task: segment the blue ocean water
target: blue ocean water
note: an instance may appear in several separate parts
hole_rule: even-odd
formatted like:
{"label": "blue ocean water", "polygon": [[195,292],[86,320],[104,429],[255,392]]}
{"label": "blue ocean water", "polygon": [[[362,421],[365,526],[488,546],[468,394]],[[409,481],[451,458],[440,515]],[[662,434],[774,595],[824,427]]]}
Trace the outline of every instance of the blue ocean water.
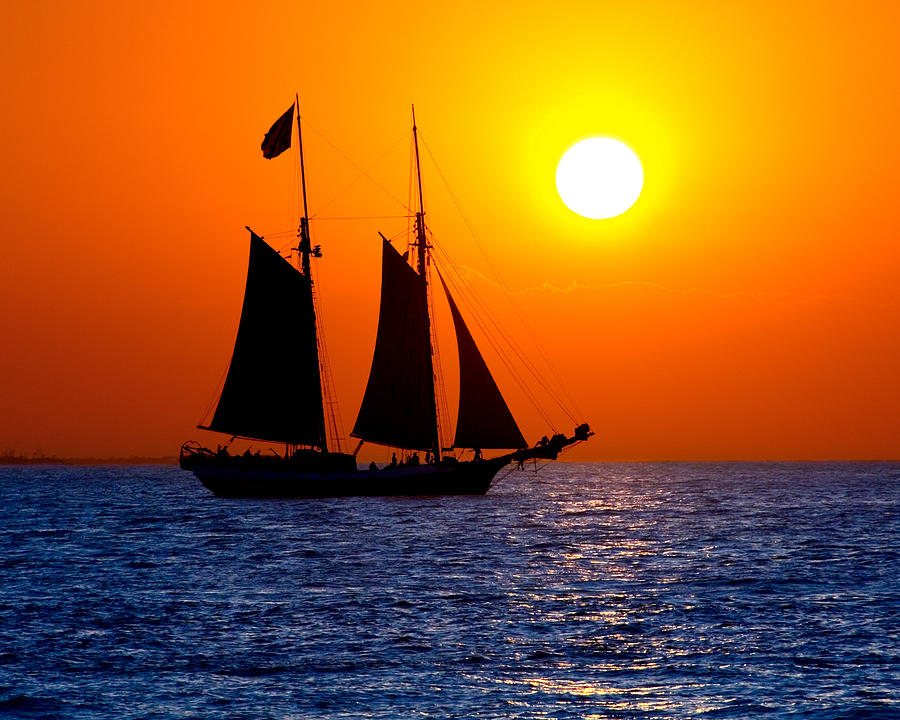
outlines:
{"label": "blue ocean water", "polygon": [[485,497],[244,501],[215,499],[188,474],[171,467],[34,467],[0,468],[0,716],[30,718],[750,718],[898,718],[900,709],[900,464],[568,464],[559,463],[535,472],[508,472]]}

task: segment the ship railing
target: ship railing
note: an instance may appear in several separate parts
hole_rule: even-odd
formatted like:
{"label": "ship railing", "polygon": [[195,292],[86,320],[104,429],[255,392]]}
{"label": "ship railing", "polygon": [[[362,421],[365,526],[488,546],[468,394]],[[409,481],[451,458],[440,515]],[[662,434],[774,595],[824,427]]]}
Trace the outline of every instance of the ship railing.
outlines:
{"label": "ship railing", "polygon": [[215,453],[207,448],[202,446],[199,442],[191,440],[184,443],[180,449],[179,459],[205,457],[215,457]]}

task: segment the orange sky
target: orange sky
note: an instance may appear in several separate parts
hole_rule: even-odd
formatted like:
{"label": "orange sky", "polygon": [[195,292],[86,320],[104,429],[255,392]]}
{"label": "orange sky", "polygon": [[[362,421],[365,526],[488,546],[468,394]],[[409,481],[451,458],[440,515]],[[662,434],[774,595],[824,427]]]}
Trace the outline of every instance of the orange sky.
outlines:
{"label": "orange sky", "polygon": [[[299,91],[305,119],[363,167],[400,141],[371,174],[404,202],[408,191],[410,102],[415,102],[422,134],[519,304],[598,436],[567,459],[739,459],[900,458],[900,253],[897,4],[861,1],[850,3],[569,2],[563,3],[259,3],[239,11],[214,3],[6,4],[0,25],[4,107],[0,122],[2,220],[0,449],[73,455],[172,455],[187,438],[217,439],[194,428],[213,396],[232,349],[246,272],[247,224],[265,235],[292,225],[292,160],[288,155],[266,162],[258,149],[263,134]],[[352,426],[366,380],[377,319],[379,230],[396,234],[404,220],[313,224],[314,239],[325,247],[319,285],[345,430]],[[565,208],[554,191],[555,162],[575,140],[591,134],[619,136],[639,154],[645,170],[644,194],[627,214],[612,220],[581,219]],[[398,214],[402,207],[365,179],[329,204],[359,174],[315,133],[307,132],[311,211],[329,216]],[[433,166],[424,164],[429,221],[441,244],[528,345],[491,284],[477,278],[490,268],[455,211]],[[537,413],[497,374],[527,437],[533,441],[547,430]],[[446,360],[456,357],[449,340],[441,346]]]}

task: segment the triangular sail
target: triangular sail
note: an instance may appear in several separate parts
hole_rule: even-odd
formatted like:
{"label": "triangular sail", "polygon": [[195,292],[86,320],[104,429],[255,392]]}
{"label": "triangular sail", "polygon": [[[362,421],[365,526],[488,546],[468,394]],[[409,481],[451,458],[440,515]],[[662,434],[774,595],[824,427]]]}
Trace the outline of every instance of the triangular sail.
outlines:
{"label": "triangular sail", "polygon": [[430,338],[428,332],[427,301],[425,281],[388,242],[384,241],[380,313],[374,354],[366,390],[352,436],[371,442],[407,449],[430,450],[437,446],[437,425]]}
{"label": "triangular sail", "polygon": [[456,331],[460,370],[459,408],[454,443],[454,447],[491,449],[506,448],[520,448],[528,446],[469,331],[442,277],[440,278],[448,300]]}
{"label": "triangular sail", "polygon": [[219,401],[209,429],[229,434],[272,441],[323,447],[325,442],[322,395],[316,351],[315,319],[308,279],[251,230],[249,265],[243,307],[232,359]]}

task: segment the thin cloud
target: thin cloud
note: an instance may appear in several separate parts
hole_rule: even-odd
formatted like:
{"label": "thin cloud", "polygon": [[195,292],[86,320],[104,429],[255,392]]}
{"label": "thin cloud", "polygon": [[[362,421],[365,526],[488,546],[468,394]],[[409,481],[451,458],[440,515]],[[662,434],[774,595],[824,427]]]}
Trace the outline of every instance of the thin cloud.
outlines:
{"label": "thin cloud", "polygon": [[[684,289],[674,288],[648,281],[627,280],[617,282],[592,285],[586,285],[576,280],[563,287],[559,287],[547,281],[542,281],[539,285],[509,292],[514,295],[522,295],[534,292],[563,294],[567,295],[575,292],[604,290],[630,286],[637,286],[650,288],[662,292],[681,295],[703,294],[714,297],[725,298],[739,296],[739,292],[722,293],[700,288],[688,288]],[[460,264],[459,268],[467,280],[477,279],[498,289],[502,289],[497,281],[474,268]]]}

